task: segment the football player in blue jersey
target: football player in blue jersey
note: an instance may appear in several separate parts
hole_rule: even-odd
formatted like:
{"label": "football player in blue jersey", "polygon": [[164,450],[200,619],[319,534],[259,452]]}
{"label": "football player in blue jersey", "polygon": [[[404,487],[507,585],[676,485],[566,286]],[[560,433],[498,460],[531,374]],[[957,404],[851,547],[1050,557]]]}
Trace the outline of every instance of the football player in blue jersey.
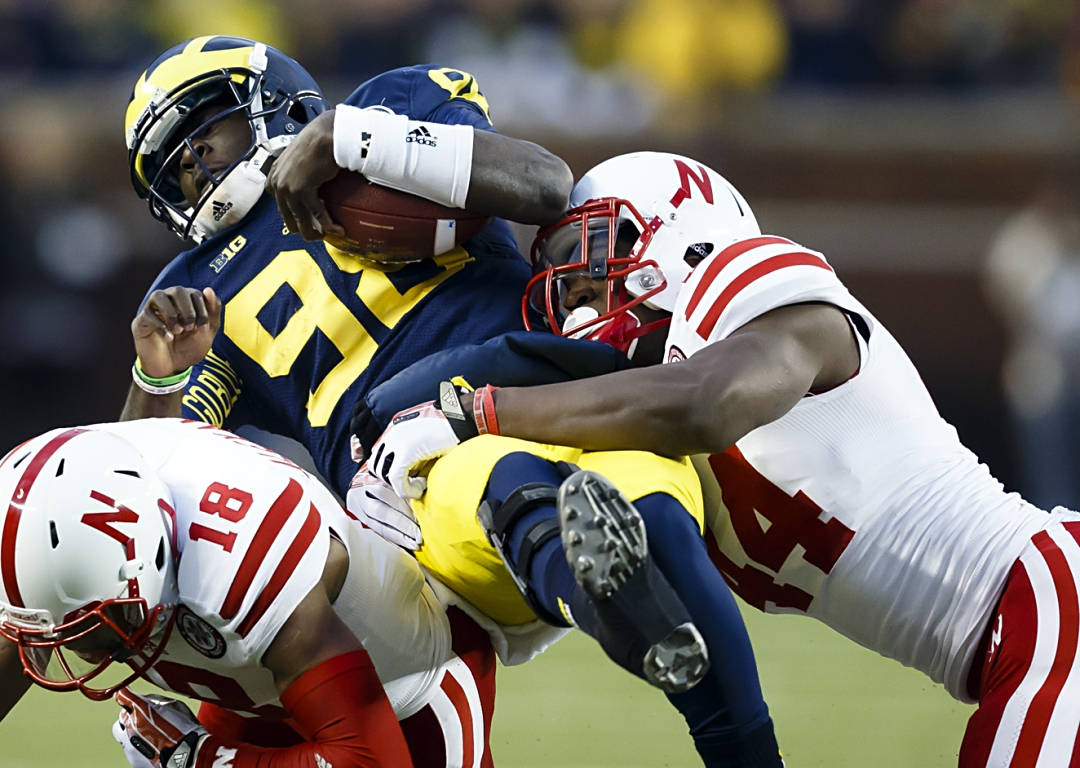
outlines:
{"label": "football player in blue jersey", "polygon": [[[227,427],[249,424],[294,438],[308,449],[322,475],[344,496],[357,469],[349,452],[350,414],[368,392],[432,351],[480,342],[521,327],[519,300],[530,273],[505,222],[497,217],[464,246],[419,262],[387,265],[330,245],[342,233],[314,191],[344,167],[379,183],[449,205],[529,223],[546,223],[562,215],[572,181],[565,163],[534,144],[493,133],[486,100],[469,74],[446,68],[408,67],[374,77],[331,111],[310,76],[294,61],[267,45],[220,35],[187,41],[165,52],[138,78],[125,121],[133,184],[156,218],[196,247],[179,255],[159,276],[132,324],[137,356],[122,417],[183,416]],[[497,596],[481,607],[509,625],[540,615],[565,627],[567,617],[591,632],[617,661],[672,692],[707,765],[778,766],[779,759],[744,628],[722,582],[701,600],[711,600],[706,635],[715,653],[723,639],[724,676],[714,670],[706,685],[687,691],[709,669],[700,637],[683,604],[648,559],[635,510],[625,522],[627,568],[582,594],[560,553],[532,556],[559,534],[551,490],[563,480],[562,452],[501,444],[467,498],[482,496],[503,539],[497,553],[476,522],[475,503],[460,517],[428,516],[426,559],[417,559],[455,588],[474,578],[480,589],[462,592],[482,604],[485,585]],[[670,466],[643,465],[639,459],[597,465],[625,490],[633,477],[650,478],[627,494],[657,507],[652,513],[665,516],[672,507],[693,529],[701,525],[700,489],[687,465],[651,457]],[[477,564],[450,545],[441,571],[437,543],[452,541],[452,521],[464,520]],[[437,139],[437,151],[420,154],[404,138],[420,125]],[[522,582],[528,606],[498,597],[512,575]],[[588,475],[580,495],[615,493],[600,477]],[[606,612],[595,604],[614,585],[622,608]],[[624,499],[609,496],[606,514],[622,515]],[[586,546],[606,551],[621,545],[602,537]],[[576,369],[588,356],[604,356],[593,346],[571,362]],[[533,576],[545,568],[557,576]]]}
{"label": "football player in blue jersey", "polygon": [[[313,79],[297,62],[269,46],[237,37],[199,37],[168,49],[137,79],[125,119],[132,183],[157,220],[196,246],[180,254],[159,274],[133,324],[139,355],[122,417],[183,416],[230,427],[247,423],[295,439],[308,448],[319,471],[340,493],[356,471],[347,449],[349,416],[354,402],[372,386],[428,353],[452,344],[475,342],[521,326],[517,301],[530,272],[502,215],[533,224],[556,219],[565,205],[573,178],[564,162],[537,145],[494,133],[486,100],[472,76],[454,69],[420,66],[391,70],[364,83],[332,110]],[[497,217],[465,245],[421,262],[386,267],[321,242],[321,234],[340,234],[312,190],[339,170],[334,159],[381,183],[450,205],[468,208]],[[403,140],[416,123],[439,139],[416,158],[417,145]],[[284,224],[273,195],[264,194],[268,172],[286,217]],[[302,138],[274,170],[270,166],[298,134]],[[218,308],[223,308],[223,333],[217,334]],[[213,342],[209,355],[201,355],[208,337]]]}

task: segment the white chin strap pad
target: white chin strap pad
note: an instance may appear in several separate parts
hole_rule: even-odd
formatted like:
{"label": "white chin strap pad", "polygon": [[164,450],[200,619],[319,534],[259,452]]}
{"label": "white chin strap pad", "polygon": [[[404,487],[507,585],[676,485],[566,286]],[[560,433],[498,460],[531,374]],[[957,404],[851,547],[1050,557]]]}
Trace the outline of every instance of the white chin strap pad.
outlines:
{"label": "white chin strap pad", "polygon": [[196,242],[200,243],[221,231],[237,223],[247,215],[258,201],[264,192],[267,176],[257,166],[254,159],[242,163],[230,172],[202,204],[192,226],[191,235]]}

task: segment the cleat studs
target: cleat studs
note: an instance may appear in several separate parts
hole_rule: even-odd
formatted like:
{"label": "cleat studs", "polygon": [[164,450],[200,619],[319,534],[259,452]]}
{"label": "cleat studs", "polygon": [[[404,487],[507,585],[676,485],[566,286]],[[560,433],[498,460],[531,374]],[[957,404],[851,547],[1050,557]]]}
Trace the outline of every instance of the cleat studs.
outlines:
{"label": "cleat studs", "polygon": [[576,546],[581,544],[584,540],[583,535],[579,531],[573,530],[568,533],[567,538],[568,543],[572,546]]}
{"label": "cleat studs", "polygon": [[579,511],[573,508],[571,508],[566,511],[564,516],[566,521],[571,521],[577,519],[579,516]]}
{"label": "cleat studs", "polygon": [[581,555],[577,559],[575,563],[576,570],[580,573],[587,573],[594,568],[594,561],[589,557],[585,555]]}

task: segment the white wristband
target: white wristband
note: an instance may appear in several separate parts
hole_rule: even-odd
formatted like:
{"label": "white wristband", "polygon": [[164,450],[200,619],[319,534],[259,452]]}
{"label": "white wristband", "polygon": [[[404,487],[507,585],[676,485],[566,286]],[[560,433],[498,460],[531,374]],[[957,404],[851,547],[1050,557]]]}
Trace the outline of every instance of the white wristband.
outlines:
{"label": "white wristband", "polygon": [[337,164],[343,168],[360,172],[371,181],[452,207],[463,208],[467,197],[471,173],[474,132],[471,126],[414,121],[380,107],[360,108],[339,104],[335,110],[334,133],[334,153]]}
{"label": "white wristband", "polygon": [[172,384],[165,386],[158,386],[151,384],[140,376],[135,364],[131,370],[133,381],[140,389],[149,394],[156,395],[168,395],[179,391],[185,388],[188,384],[190,380],[190,370],[184,378]]}

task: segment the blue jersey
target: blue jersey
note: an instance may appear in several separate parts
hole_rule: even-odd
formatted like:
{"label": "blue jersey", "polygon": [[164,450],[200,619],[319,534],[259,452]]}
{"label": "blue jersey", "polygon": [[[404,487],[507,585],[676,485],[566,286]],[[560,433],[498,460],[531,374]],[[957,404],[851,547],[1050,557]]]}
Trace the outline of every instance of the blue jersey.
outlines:
{"label": "blue jersey", "polygon": [[[349,452],[349,422],[353,407],[371,388],[426,355],[450,346],[480,342],[500,333],[521,328],[520,301],[530,272],[505,221],[495,219],[465,245],[431,259],[396,267],[378,265],[286,232],[271,195],[266,195],[242,222],[173,260],[158,277],[150,291],[176,285],[214,288],[224,305],[223,325],[208,355],[194,370],[183,398],[183,416],[230,428],[248,424],[295,439],[308,448],[320,472],[342,494],[356,469]],[[385,72],[360,86],[345,102],[355,106],[382,105],[417,120],[470,125],[479,130],[492,130],[485,100],[472,77],[457,70],[417,66]]]}

